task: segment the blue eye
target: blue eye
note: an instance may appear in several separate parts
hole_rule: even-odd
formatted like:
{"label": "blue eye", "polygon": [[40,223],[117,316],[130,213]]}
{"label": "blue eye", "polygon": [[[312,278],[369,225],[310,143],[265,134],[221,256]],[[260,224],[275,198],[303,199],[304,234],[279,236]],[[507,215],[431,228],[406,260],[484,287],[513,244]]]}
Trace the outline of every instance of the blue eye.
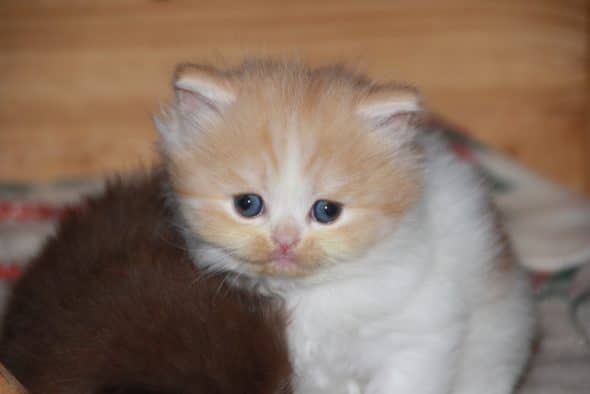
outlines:
{"label": "blue eye", "polygon": [[263,208],[263,202],[262,198],[258,195],[254,194],[242,194],[234,197],[234,205],[237,212],[242,216],[247,218],[251,218],[256,216],[260,214]]}
{"label": "blue eye", "polygon": [[311,212],[312,212],[312,217],[317,221],[324,224],[330,223],[336,220],[339,216],[342,210],[342,204],[334,202],[325,200],[318,200],[313,204]]}

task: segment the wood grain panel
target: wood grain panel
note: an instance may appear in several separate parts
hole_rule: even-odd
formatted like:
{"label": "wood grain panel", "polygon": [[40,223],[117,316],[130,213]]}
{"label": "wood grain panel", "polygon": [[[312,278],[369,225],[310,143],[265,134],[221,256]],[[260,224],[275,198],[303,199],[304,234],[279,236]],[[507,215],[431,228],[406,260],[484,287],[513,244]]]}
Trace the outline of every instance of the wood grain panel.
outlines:
{"label": "wood grain panel", "polygon": [[542,173],[577,190],[583,190],[590,181],[588,154],[588,35],[587,2],[571,0],[553,1],[500,0],[398,1],[375,0],[273,1],[227,0],[223,1],[71,0],[34,1],[4,0],[0,1],[0,180],[46,180],[61,177],[99,175],[116,170],[129,169],[153,159],[153,134],[150,115],[170,93],[168,85],[171,72],[176,62],[207,60],[230,63],[250,53],[298,55],[314,63],[350,61],[379,79],[407,81],[421,88],[432,107],[481,138]]}

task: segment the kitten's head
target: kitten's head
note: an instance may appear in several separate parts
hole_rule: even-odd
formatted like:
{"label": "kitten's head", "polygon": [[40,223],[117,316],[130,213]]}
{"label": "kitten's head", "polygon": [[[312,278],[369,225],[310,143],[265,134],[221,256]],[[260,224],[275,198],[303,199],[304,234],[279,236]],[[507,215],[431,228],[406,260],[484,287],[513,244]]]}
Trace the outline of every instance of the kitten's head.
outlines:
{"label": "kitten's head", "polygon": [[420,192],[419,157],[413,142],[415,131],[408,121],[409,115],[420,111],[419,98],[413,90],[399,86],[376,84],[341,67],[311,69],[297,63],[258,61],[230,70],[220,70],[207,66],[186,65],[178,68],[175,78],[176,101],[157,122],[161,135],[161,145],[188,236],[200,240],[192,251],[198,263],[215,268],[232,270],[254,276],[302,277],[312,275],[325,267],[340,264],[366,253],[375,243],[395,230],[397,221],[418,197]]}

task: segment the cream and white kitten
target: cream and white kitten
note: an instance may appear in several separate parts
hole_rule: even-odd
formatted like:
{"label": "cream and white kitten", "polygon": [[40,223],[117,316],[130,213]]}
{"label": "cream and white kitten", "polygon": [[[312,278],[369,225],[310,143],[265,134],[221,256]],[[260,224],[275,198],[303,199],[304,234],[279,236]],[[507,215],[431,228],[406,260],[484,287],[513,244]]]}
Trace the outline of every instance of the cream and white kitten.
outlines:
{"label": "cream and white kitten", "polygon": [[297,393],[432,394],[508,394],[513,390],[528,357],[535,318],[526,280],[515,265],[483,186],[474,168],[453,158],[436,134],[412,125],[411,115],[423,111],[417,92],[403,86],[378,84],[340,66],[312,69],[298,63],[257,60],[229,70],[193,65],[180,66],[175,77],[176,100],[157,121],[163,152],[188,243],[196,265],[210,269],[236,273],[235,277],[257,284],[261,290],[279,293],[289,306],[292,320],[288,330],[291,356],[297,376]]}

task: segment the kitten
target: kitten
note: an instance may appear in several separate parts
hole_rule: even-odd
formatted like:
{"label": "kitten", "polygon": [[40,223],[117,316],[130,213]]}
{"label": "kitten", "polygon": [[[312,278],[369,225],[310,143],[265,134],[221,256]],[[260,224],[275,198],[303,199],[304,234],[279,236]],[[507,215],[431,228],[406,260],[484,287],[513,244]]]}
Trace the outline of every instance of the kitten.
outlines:
{"label": "kitten", "polygon": [[292,317],[288,332],[291,359],[296,373],[295,391],[299,393],[335,393],[510,394],[527,360],[534,322],[534,313],[526,280],[515,264],[491,208],[486,191],[474,169],[452,157],[434,131],[419,127],[411,118],[425,110],[415,90],[392,84],[378,84],[341,66],[312,69],[296,62],[253,60],[233,69],[220,70],[210,66],[186,65],[179,67],[174,79],[177,99],[156,122],[193,262],[206,271],[232,271],[264,291],[279,294],[285,299]]}
{"label": "kitten", "polygon": [[50,241],[16,286],[7,312],[4,330],[0,343],[0,360],[32,394],[136,394],[289,393],[290,367],[284,335],[284,317],[278,304],[268,298],[227,286],[223,276],[205,277],[188,259],[183,241],[172,224],[174,220],[172,211],[164,203],[162,190],[163,176],[157,174],[112,184],[103,197],[90,201],[85,213],[72,213],[61,226],[55,239]]}

